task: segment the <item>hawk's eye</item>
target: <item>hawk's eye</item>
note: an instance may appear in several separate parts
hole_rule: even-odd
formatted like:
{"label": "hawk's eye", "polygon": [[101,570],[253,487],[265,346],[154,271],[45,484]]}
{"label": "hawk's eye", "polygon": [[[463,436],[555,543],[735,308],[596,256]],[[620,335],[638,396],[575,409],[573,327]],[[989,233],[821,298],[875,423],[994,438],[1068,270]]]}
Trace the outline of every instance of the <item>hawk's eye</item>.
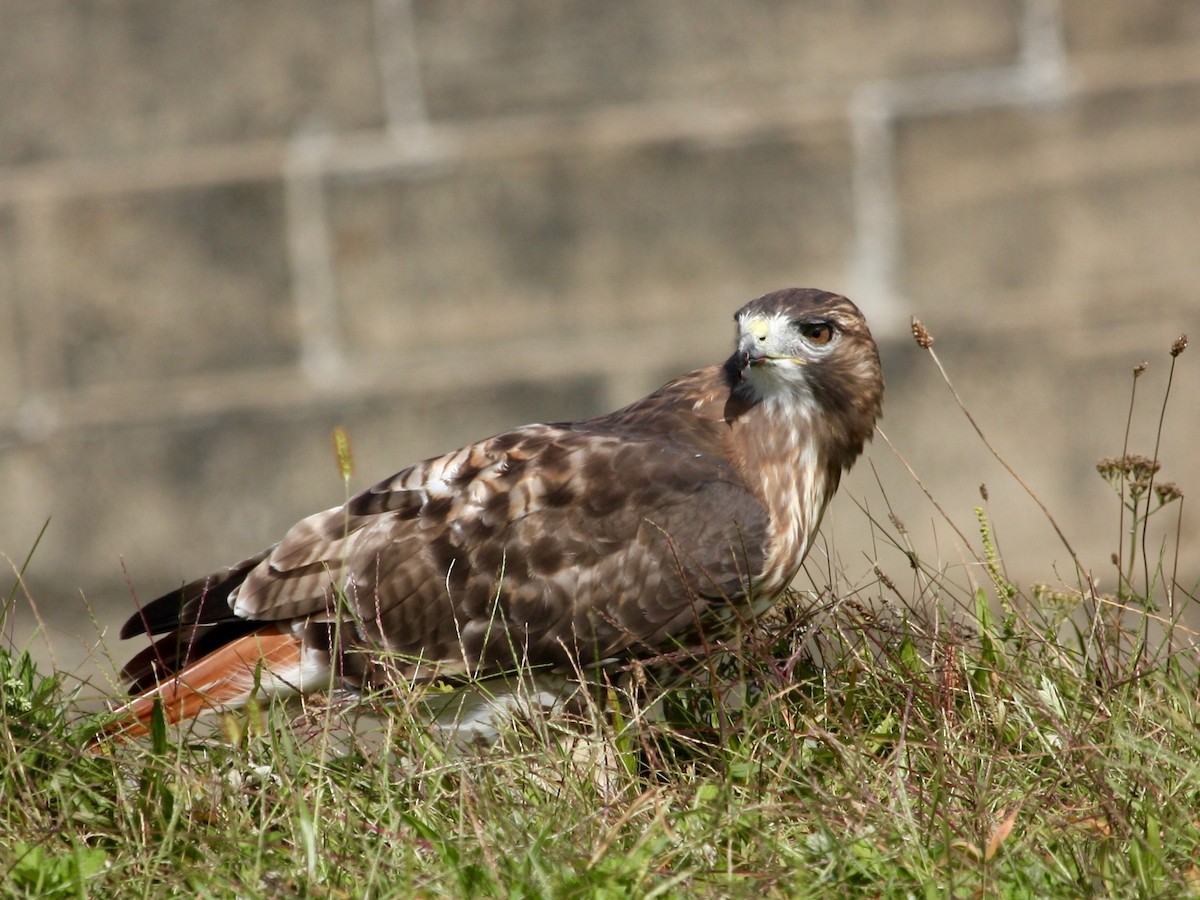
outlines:
{"label": "hawk's eye", "polygon": [[808,342],[815,345],[823,345],[828,343],[833,338],[834,332],[833,326],[826,322],[819,322],[806,322],[799,325],[801,333]]}

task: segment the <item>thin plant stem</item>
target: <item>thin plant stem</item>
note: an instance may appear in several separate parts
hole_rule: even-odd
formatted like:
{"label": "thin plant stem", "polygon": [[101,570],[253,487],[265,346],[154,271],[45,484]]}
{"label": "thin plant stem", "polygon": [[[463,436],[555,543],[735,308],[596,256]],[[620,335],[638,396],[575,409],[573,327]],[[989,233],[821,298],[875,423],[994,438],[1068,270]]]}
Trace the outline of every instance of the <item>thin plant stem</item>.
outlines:
{"label": "thin plant stem", "polygon": [[[1177,355],[1172,355],[1171,363],[1168,373],[1168,379],[1160,410],[1153,453],[1151,457],[1152,461],[1158,462],[1166,411],[1173,383],[1173,378],[1177,360]],[[1149,563],[1146,546],[1151,499],[1153,495],[1154,478],[1156,473],[1152,465],[1146,492],[1146,514],[1142,522],[1142,552],[1145,586],[1148,595],[1150,590]]]}
{"label": "thin plant stem", "polygon": [[1036,504],[1054,530],[1073,561],[1077,573],[1086,583],[1090,594],[1094,597],[1095,589],[1093,580],[1084,568],[1076,552],[1046,505],[1027,483],[994,447],[964,403],[959,395],[935,351],[930,346],[926,350],[933,360],[959,408],[989,452],[1015,480]]}
{"label": "thin plant stem", "polygon": [[1167,593],[1168,609],[1170,619],[1172,624],[1168,632],[1168,656],[1174,656],[1174,645],[1175,627],[1178,621],[1176,613],[1176,588],[1178,573],[1180,546],[1179,536],[1182,532],[1182,510],[1184,498],[1180,497],[1178,502],[1177,521],[1175,536],[1175,549],[1171,577],[1165,584],[1165,589]]}
{"label": "thin plant stem", "polygon": [[[1126,536],[1124,529],[1124,515],[1126,507],[1125,491],[1127,476],[1122,475],[1119,486],[1118,558],[1117,563],[1118,580],[1124,580],[1126,588],[1132,593],[1132,569],[1126,575],[1124,565],[1124,544]],[[1138,379],[1145,370],[1146,362],[1133,369],[1133,378],[1124,433],[1121,458],[1127,460]],[[1134,523],[1130,529],[1136,529],[1136,503],[1134,513]],[[1131,558],[1134,552],[1132,546],[1130,552]]]}

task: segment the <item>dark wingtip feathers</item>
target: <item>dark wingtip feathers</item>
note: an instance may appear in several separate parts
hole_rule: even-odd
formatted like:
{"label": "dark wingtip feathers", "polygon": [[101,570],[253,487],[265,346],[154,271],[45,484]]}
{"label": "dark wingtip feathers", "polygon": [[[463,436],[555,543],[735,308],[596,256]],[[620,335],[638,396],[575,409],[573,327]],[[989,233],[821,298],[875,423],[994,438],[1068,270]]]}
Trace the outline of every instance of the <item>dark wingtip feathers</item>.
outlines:
{"label": "dark wingtip feathers", "polygon": [[120,638],[125,639],[142,634],[156,635],[195,625],[208,625],[239,620],[233,613],[229,603],[230,597],[255,567],[273,551],[272,547],[233,566],[220,570],[165,594],[138,609],[121,627]]}

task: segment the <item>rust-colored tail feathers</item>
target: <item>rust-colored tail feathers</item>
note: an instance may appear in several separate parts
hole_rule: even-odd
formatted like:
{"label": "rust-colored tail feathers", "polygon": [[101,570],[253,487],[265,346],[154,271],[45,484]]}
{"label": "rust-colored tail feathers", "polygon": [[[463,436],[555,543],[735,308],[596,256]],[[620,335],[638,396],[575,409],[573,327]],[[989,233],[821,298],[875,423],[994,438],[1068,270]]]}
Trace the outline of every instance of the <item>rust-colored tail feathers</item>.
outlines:
{"label": "rust-colored tail feathers", "polygon": [[156,702],[160,702],[167,722],[171,724],[191,719],[205,712],[236,708],[245,704],[255,694],[265,697],[297,693],[314,673],[305,670],[302,642],[298,637],[273,625],[266,625],[236,639],[193,662],[114,710],[115,719],[97,735],[97,740],[113,737],[134,737],[148,734]]}

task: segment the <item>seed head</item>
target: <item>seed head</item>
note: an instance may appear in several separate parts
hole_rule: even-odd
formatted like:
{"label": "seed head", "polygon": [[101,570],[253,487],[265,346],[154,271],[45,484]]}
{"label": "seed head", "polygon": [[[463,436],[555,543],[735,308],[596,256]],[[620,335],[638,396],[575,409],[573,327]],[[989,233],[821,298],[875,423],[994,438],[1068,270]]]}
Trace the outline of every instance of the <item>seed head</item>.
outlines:
{"label": "seed head", "polygon": [[1170,355],[1174,358],[1179,356],[1187,348],[1189,340],[1187,334],[1181,334],[1173,343],[1170,350]]}
{"label": "seed head", "polygon": [[333,429],[332,438],[335,456],[339,470],[344,480],[349,481],[353,472],[353,456],[348,433],[344,427],[338,426]]}
{"label": "seed head", "polygon": [[989,493],[987,487],[985,483],[981,483],[979,486],[979,491],[982,499],[986,502],[989,500]]}
{"label": "seed head", "polygon": [[915,340],[919,347],[923,349],[928,349],[934,344],[934,339],[926,327],[914,316],[911,321],[912,333]]}
{"label": "seed head", "polygon": [[1133,376],[1135,380],[1143,374],[1148,369],[1148,362],[1144,361],[1133,368]]}
{"label": "seed head", "polygon": [[884,585],[886,587],[891,591],[895,593],[897,589],[895,584],[886,573],[883,572],[879,566],[874,566],[874,573]]}

